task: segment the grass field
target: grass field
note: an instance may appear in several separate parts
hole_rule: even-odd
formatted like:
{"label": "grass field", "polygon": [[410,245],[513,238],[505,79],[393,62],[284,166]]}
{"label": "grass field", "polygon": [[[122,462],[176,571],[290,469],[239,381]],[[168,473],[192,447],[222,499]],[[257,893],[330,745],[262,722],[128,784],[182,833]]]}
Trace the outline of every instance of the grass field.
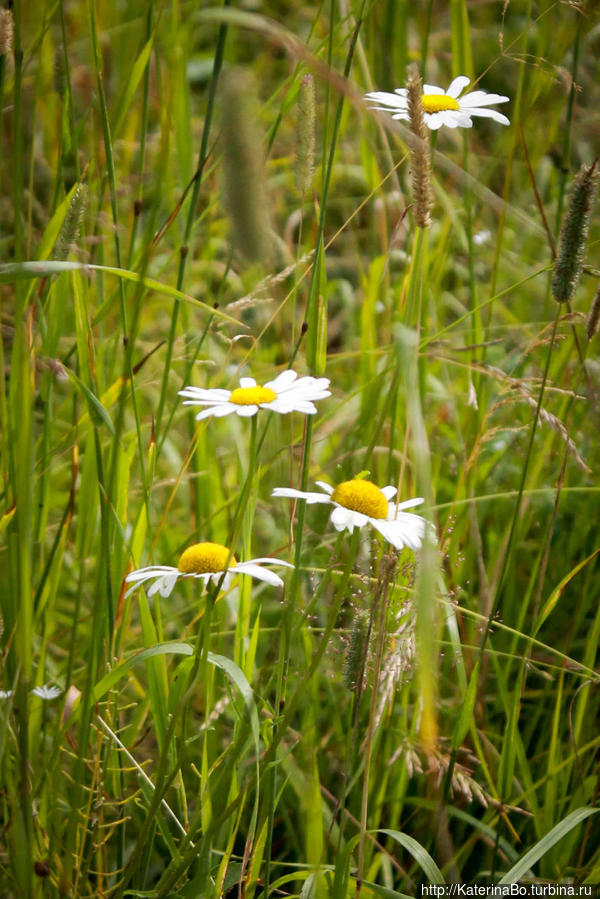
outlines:
{"label": "grass field", "polygon": [[[0,12],[0,533],[0,897],[295,897],[321,899],[420,896],[424,886],[458,883],[587,885],[600,882],[599,568],[600,362],[597,335],[600,225],[595,160],[600,151],[600,11],[594,2],[346,0],[301,4],[272,0],[210,6],[200,0],[18,0]],[[365,99],[365,93],[400,88],[414,82],[417,112],[442,102],[459,116],[470,89],[501,95],[495,109],[511,123],[476,116],[469,127],[414,130]],[[424,82],[446,89],[459,74],[473,82],[455,102],[417,84],[414,66]],[[288,368],[311,381],[275,379]],[[424,501],[397,514],[394,502]]]}

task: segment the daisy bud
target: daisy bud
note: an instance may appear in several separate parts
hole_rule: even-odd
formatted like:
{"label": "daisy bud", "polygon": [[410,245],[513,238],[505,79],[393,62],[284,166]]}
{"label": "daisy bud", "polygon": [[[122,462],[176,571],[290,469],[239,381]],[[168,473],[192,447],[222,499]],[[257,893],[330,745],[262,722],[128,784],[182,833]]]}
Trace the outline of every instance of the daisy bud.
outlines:
{"label": "daisy bud", "polygon": [[311,188],[314,171],[315,139],[315,96],[314,81],[312,75],[307,72],[302,79],[299,90],[298,105],[295,180],[298,190],[303,194]]}
{"label": "daisy bud", "polygon": [[424,121],[423,100],[423,85],[416,66],[412,65],[408,68],[407,91],[407,100],[410,129],[418,140],[410,143],[411,155],[411,175],[415,222],[418,227],[425,228],[431,225],[432,194],[430,180],[430,156],[427,132]]}
{"label": "daisy bud", "polygon": [[591,340],[598,330],[598,328],[600,321],[600,284],[595,295],[586,323],[586,333],[588,340]]}
{"label": "daisy bud", "polygon": [[591,166],[582,165],[574,180],[568,207],[561,230],[559,248],[552,279],[552,295],[557,302],[569,302],[574,294],[581,272],[588,233],[592,205],[597,187],[598,173],[595,160]]}
{"label": "daisy bud", "polygon": [[0,12],[0,56],[9,54],[12,48],[13,40],[13,17],[12,12],[8,9],[2,9]]}
{"label": "daisy bud", "polygon": [[270,251],[269,225],[264,177],[263,139],[257,126],[259,118],[255,99],[248,89],[248,76],[246,72],[232,70],[223,76],[222,113],[222,134],[224,154],[225,200],[233,231],[234,243],[249,261],[266,261]]}
{"label": "daisy bud", "polygon": [[62,227],[55,244],[54,253],[54,260],[60,260],[67,259],[73,246],[79,237],[81,224],[87,204],[88,192],[87,185],[80,183],[75,190],[71,199]]}
{"label": "daisy bud", "polygon": [[360,611],[354,618],[345,657],[343,670],[344,682],[349,691],[353,691],[357,689],[364,673],[367,650],[367,643],[369,620],[367,613]]}

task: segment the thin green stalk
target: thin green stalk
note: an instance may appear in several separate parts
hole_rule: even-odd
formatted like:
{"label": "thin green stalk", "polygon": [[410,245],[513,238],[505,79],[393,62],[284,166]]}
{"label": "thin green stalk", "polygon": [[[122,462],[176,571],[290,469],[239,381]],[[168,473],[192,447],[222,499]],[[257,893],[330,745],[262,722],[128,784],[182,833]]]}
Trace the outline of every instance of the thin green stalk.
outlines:
{"label": "thin green stalk", "polygon": [[[285,706],[282,716],[275,729],[270,743],[261,760],[259,771],[261,777],[277,759],[277,752],[281,742],[288,731],[299,704],[305,696],[309,684],[322,663],[323,657],[329,645],[344,600],[347,595],[348,586],[361,532],[355,529],[351,539],[348,561],[339,584],[327,623],[318,646],[309,665],[300,680],[294,692]],[[181,875],[198,855],[199,847],[184,850],[181,861],[167,869],[157,887],[157,899],[168,896],[171,889]],[[242,802],[244,793],[240,792],[211,822],[209,827],[202,836],[202,843],[207,844],[225,821],[232,815]],[[254,772],[247,784],[247,790],[254,789],[256,776]],[[162,798],[162,793],[156,799]]]}
{"label": "thin green stalk", "polygon": [[361,801],[360,832],[358,856],[358,866],[356,878],[356,899],[360,896],[363,880],[365,860],[365,848],[369,799],[369,788],[373,746],[373,742],[375,734],[375,717],[379,695],[378,690],[384,654],[386,631],[387,599],[390,584],[396,564],[396,554],[383,558],[381,563],[382,571],[377,597],[378,604],[377,641],[369,714],[369,722],[364,741],[366,748],[366,755],[364,763],[363,785]]}
{"label": "thin green stalk", "polygon": [[[328,195],[340,126],[344,97],[340,96],[337,104],[321,198],[320,213],[316,242],[316,258],[312,269],[308,295],[307,323],[309,335],[317,335],[321,324],[319,313],[319,298],[317,292],[319,280],[321,260],[320,253],[324,243],[324,237]],[[300,584],[299,575],[302,553],[302,545],[304,529],[304,503],[298,508],[294,568],[288,601],[284,609],[283,635],[284,641],[280,656],[280,668],[278,676],[277,701],[278,705],[285,701],[285,689],[286,671],[289,664],[289,641]],[[300,490],[306,491],[308,485],[313,427],[312,417],[308,417],[306,424]],[[362,0],[359,16],[351,37],[344,70],[344,78],[349,77],[355,48],[367,0]],[[314,367],[317,363],[317,339],[313,337],[315,350],[313,357],[308,359],[309,366]],[[334,8],[334,0],[332,0],[330,35],[333,35]]]}
{"label": "thin green stalk", "polygon": [[[32,605],[33,445],[32,420],[34,353],[30,338],[31,312],[26,305],[26,293],[18,283],[15,287],[14,321],[15,325],[9,389],[10,428],[9,445],[11,450],[9,470],[12,489],[12,500],[16,505],[14,529],[10,535],[10,553],[15,601],[12,620],[6,623],[16,631],[15,650],[8,655],[8,669],[12,675],[19,673],[17,688],[19,766],[18,781],[18,807],[11,811],[18,822],[19,844],[13,847],[13,859],[19,887],[24,897],[33,896],[32,868],[30,862],[33,852],[33,814],[30,782],[29,731],[29,692],[32,670],[33,611]],[[12,155],[13,205],[14,216],[13,233],[15,261],[24,259],[23,211],[25,207],[24,172],[25,153],[23,127],[23,50],[21,40],[21,4],[20,0],[13,7],[14,33],[13,151]]]}
{"label": "thin green stalk", "polygon": [[[180,249],[180,258],[176,286],[178,290],[182,290],[189,251],[189,243],[196,212],[203,171],[208,157],[208,143],[214,108],[217,85],[223,62],[227,28],[227,24],[220,24],[214,54],[212,71],[197,166],[194,176],[194,185],[189,205],[183,240]],[[162,443],[161,424],[167,392],[173,348],[177,327],[179,312],[179,301],[174,302],[166,351],[161,389],[156,419],[156,432],[160,443]],[[229,5],[230,0],[224,0],[225,8]]]}
{"label": "thin green stalk", "polygon": [[[149,58],[144,72],[142,109],[140,131],[140,145],[138,159],[139,182],[136,200],[134,202],[134,212],[126,265],[131,270],[133,256],[140,217],[143,206],[143,179],[145,167],[149,111],[150,69],[152,69]],[[154,0],[150,0],[147,13],[145,34],[141,46],[145,46],[150,39],[152,34],[154,7]]]}
{"label": "thin green stalk", "polygon": [[[471,675],[472,680],[479,681],[481,664],[490,634],[492,624],[499,610],[503,595],[503,590],[510,564],[513,547],[517,531],[517,526],[520,514],[529,465],[533,452],[533,444],[536,432],[546,384],[548,379],[549,370],[560,314],[560,307],[558,303],[556,311],[551,338],[546,358],[546,362],[528,442],[527,451],[521,473],[521,477],[506,547],[503,555],[501,569],[498,577],[497,584],[487,621],[479,646],[476,662]],[[456,750],[453,749],[443,785],[443,800],[445,804],[448,800],[456,758]]]}

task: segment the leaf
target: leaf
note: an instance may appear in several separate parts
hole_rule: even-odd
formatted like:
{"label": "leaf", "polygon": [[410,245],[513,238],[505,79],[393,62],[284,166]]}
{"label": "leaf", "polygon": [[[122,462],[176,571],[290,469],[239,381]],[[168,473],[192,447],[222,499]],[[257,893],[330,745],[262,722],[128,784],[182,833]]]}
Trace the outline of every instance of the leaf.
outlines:
{"label": "leaf", "polygon": [[80,271],[84,273],[94,271],[98,271],[114,275],[119,278],[140,284],[150,290],[167,295],[175,299],[185,302],[239,327],[244,325],[236,319],[184,293],[169,285],[164,284],[151,278],[141,277],[138,273],[125,269],[108,266],[81,263],[73,261],[29,261],[17,263],[11,263],[0,265],[0,284],[8,283],[35,278],[42,278],[69,272]]}
{"label": "leaf", "polygon": [[112,130],[115,137],[119,134],[135,92],[142,78],[148,62],[154,39],[154,31],[134,64],[129,76],[128,80],[118,104],[116,117],[116,121]]}
{"label": "leaf", "polygon": [[254,693],[242,671],[236,663],[229,659],[223,656],[209,652],[208,657],[209,662],[222,670],[230,678],[241,694],[248,710],[256,749],[258,756],[259,744],[259,728],[258,715],[254,697]]}
{"label": "leaf", "polygon": [[440,870],[427,851],[419,842],[407,834],[394,830],[382,829],[377,832],[390,836],[406,849],[425,873],[430,883],[444,885],[446,882]]}
{"label": "leaf", "polygon": [[591,561],[600,553],[600,547],[574,567],[559,583],[553,591],[544,606],[540,614],[538,622],[536,624],[535,633],[537,634],[542,625],[553,610],[561,596],[564,589],[573,578]]}
{"label": "leaf", "polygon": [[[190,644],[180,641],[167,641],[144,649],[136,653],[118,665],[98,682],[93,690],[92,703],[98,703],[106,694],[133,666],[156,656],[165,655],[177,655],[194,656],[194,649]],[[249,715],[255,746],[257,759],[259,754],[259,726],[258,715],[253,691],[239,666],[231,660],[223,656],[208,651],[207,658],[208,662],[223,671],[237,688],[242,696]],[[74,711],[68,722],[71,726],[78,716],[79,706]]]}
{"label": "leaf", "polygon": [[37,249],[37,254],[40,260],[45,260],[52,251],[64,222],[66,214],[76,190],[80,186],[80,182],[76,181],[61,203],[59,203],[50,221],[46,226],[40,243]]}
{"label": "leaf", "polygon": [[452,741],[452,748],[456,749],[461,746],[465,737],[471,726],[473,718],[473,712],[476,700],[479,675],[480,660],[479,657],[473,669],[466,692],[463,698],[460,714],[456,721]]}
{"label": "leaf", "polygon": [[16,503],[12,503],[14,504],[4,513],[0,519],[0,534],[4,533],[10,523],[16,512]]}
{"label": "leaf", "polygon": [[65,367],[64,370],[70,380],[83,395],[86,400],[90,417],[96,425],[105,425],[113,437],[115,433],[113,424],[108,412],[96,396],[72,371]]}
{"label": "leaf", "polygon": [[502,877],[498,884],[505,884],[517,882],[529,871],[531,867],[545,855],[549,850],[575,827],[590,816],[597,813],[600,809],[587,807],[578,809],[569,814],[566,818],[549,831],[544,837],[522,856],[520,860]]}

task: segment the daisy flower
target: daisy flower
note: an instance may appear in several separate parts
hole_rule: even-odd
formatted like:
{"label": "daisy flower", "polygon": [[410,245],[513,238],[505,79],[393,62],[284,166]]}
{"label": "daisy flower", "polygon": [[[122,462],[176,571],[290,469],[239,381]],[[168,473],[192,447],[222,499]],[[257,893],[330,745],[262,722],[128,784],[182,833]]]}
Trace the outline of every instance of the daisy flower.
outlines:
{"label": "daisy flower", "polygon": [[49,701],[54,699],[61,695],[62,690],[56,686],[44,685],[34,687],[31,691],[32,694],[37,696],[43,700]]}
{"label": "daisy flower", "polygon": [[148,590],[148,597],[157,593],[167,598],[171,593],[177,580],[181,578],[197,578],[206,586],[210,582],[219,583],[224,574],[222,589],[228,590],[232,577],[238,574],[245,574],[274,586],[283,587],[283,581],[277,574],[260,566],[264,564],[275,564],[293,568],[290,563],[269,557],[254,559],[239,563],[226,546],[210,542],[202,542],[189,547],[182,553],[177,567],[163,566],[150,566],[133,571],[125,577],[126,582],[134,585],[125,593],[126,598],[143,583],[150,580],[154,581]]}
{"label": "daisy flower", "polygon": [[378,531],[393,546],[400,551],[405,545],[415,551],[421,547],[427,525],[426,520],[422,516],[402,511],[425,502],[423,498],[416,498],[400,503],[391,502],[397,491],[392,484],[381,489],[371,482],[363,479],[353,479],[339,484],[334,488],[321,481],[315,482],[325,493],[304,492],[288,488],[276,488],[271,495],[279,497],[294,497],[304,499],[309,503],[327,503],[335,507],[331,514],[331,521],[338,532],[347,529],[351,534],[355,527],[361,528],[368,523]]}
{"label": "daisy flower", "polygon": [[12,690],[0,690],[0,700],[8,699],[12,696],[13,692]]}
{"label": "daisy flower", "polygon": [[315,414],[317,410],[313,402],[330,396],[329,386],[330,382],[328,378],[300,377],[292,370],[286,370],[269,382],[259,386],[253,378],[245,377],[240,379],[240,386],[232,391],[218,388],[206,389],[189,386],[178,392],[184,399],[184,405],[195,405],[208,407],[196,414],[197,421],[213,415],[218,418],[234,413],[243,417],[253,416],[261,408],[284,414],[296,411],[306,414]]}
{"label": "daisy flower", "polygon": [[[436,130],[445,125],[450,128],[462,127],[471,128],[473,116],[490,118],[503,125],[510,125],[509,118],[496,110],[488,108],[490,105],[507,102],[509,97],[478,90],[461,95],[461,91],[471,82],[468,77],[461,75],[454,79],[446,91],[437,86],[424,84],[422,99],[425,123],[429,129]],[[409,120],[407,88],[399,88],[393,93],[378,91],[366,93],[366,99],[378,104],[370,108],[391,112],[393,119]]]}

